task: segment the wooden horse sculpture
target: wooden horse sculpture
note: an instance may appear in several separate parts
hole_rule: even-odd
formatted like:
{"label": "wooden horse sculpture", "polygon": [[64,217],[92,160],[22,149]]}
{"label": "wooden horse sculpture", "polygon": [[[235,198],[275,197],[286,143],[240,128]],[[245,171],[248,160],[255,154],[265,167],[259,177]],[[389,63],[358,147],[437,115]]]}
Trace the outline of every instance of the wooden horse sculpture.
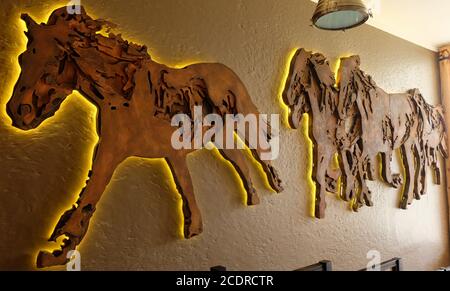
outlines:
{"label": "wooden horse sculpture", "polygon": [[[396,188],[404,184],[400,207],[404,209],[415,199],[419,200],[421,195],[425,195],[426,166],[429,165],[433,167],[436,177],[436,183],[440,185],[440,171],[436,153],[438,151],[447,159],[445,124],[442,114],[442,109],[439,105],[435,107],[428,104],[416,88],[404,94],[389,94],[377,86],[371,77],[363,72],[360,68],[360,59],[357,55],[347,58],[341,59],[339,90],[339,113],[341,119],[345,119],[350,108],[356,107],[358,112],[357,118],[362,127],[361,134],[362,152],[359,161],[363,163],[362,168],[367,179],[374,180],[375,172],[376,157],[380,152],[382,161],[382,177],[385,182]],[[401,149],[402,161],[405,172],[404,182],[399,174],[392,174],[390,165],[393,151]]]}
{"label": "wooden horse sculpture", "polygon": [[417,169],[416,169],[414,189],[414,196],[418,201],[421,195],[426,194],[426,167],[428,166],[433,169],[436,184],[441,185],[441,177],[440,164],[437,153],[446,158],[448,158],[447,139],[444,114],[443,109],[440,105],[432,106],[426,103],[419,90],[415,89],[410,91],[410,92],[420,111],[421,125],[419,128],[419,147],[415,148],[416,164]]}
{"label": "wooden horse sculpture", "polygon": [[[92,168],[86,187],[82,190],[75,205],[63,214],[49,239],[54,242],[58,237],[66,236],[62,248],[51,253],[40,251],[37,261],[38,268],[66,264],[66,255],[80,244],[88,229],[89,222],[104,191],[118,165],[128,157],[165,158],[171,170],[183,202],[184,236],[189,238],[202,232],[202,220],[194,195],[194,190],[186,162],[186,156],[195,149],[174,150],[171,144],[171,136],[175,129],[171,125],[171,118],[180,112],[192,116],[194,105],[202,106],[204,113],[229,114],[259,114],[244,85],[233,71],[221,64],[196,64],[180,69],[173,69],[153,61],[147,52],[146,47],[127,42],[112,34],[106,37],[98,33],[106,22],[90,18],[82,7],[81,14],[69,14],[65,7],[54,10],[46,24],[38,24],[28,15],[21,15],[28,28],[28,49],[18,58],[22,69],[11,99],[6,106],[14,126],[24,130],[36,128],[46,119],[53,116],[68,95],[77,90],[98,108],[98,133],[100,140],[95,151]],[[244,155],[241,151],[222,149],[221,154],[232,163],[242,180],[248,196],[247,202],[250,206],[259,202],[252,184]],[[252,150],[254,156],[261,164],[273,189],[278,192],[282,190],[277,173],[270,163],[260,158],[263,149],[257,148]],[[248,141],[245,135],[242,140]]]}
{"label": "wooden horse sculpture", "polygon": [[374,180],[376,156],[380,153],[382,158],[382,177],[385,182],[394,187],[398,187],[404,182],[400,174],[392,174],[390,167],[393,150],[401,149],[403,165],[406,171],[403,194],[400,207],[404,209],[416,199],[425,193],[426,166],[430,165],[435,171],[436,183],[440,184],[440,170],[437,152],[446,158],[448,157],[446,142],[445,125],[441,107],[428,105],[417,89],[404,94],[388,94],[378,87],[373,80],[360,69],[360,60],[358,56],[342,58],[338,74],[338,83],[336,87],[334,77],[325,58],[320,54],[313,54],[300,48],[293,58],[283,97],[290,110],[290,123],[292,128],[297,128],[303,114],[308,113],[312,118],[309,135],[314,143],[314,160],[313,179],[316,184],[316,217],[320,218],[324,216],[325,204],[325,191],[337,192],[337,187],[332,187],[331,191],[327,179],[335,182],[337,178],[330,169],[330,161],[335,153],[339,154],[342,185],[341,196],[345,201],[352,201],[354,211],[364,205],[372,206],[371,194],[364,180]]}
{"label": "wooden horse sculpture", "polygon": [[[289,122],[291,127],[295,129],[299,127],[303,114],[309,114],[310,120],[309,136],[314,144],[312,178],[316,185],[315,202],[315,215],[318,219],[324,217],[326,205],[325,198],[326,192],[338,193],[339,189],[337,182],[340,175],[343,186],[342,197],[346,200],[356,199],[355,205],[361,205],[364,201],[370,205],[370,192],[362,176],[362,171],[356,159],[360,150],[358,143],[360,132],[360,125],[354,121],[354,117],[344,121],[339,119],[339,115],[337,110],[339,94],[335,86],[335,78],[325,57],[321,54],[308,52],[300,48],[293,57],[283,96],[284,103],[290,107]],[[330,169],[334,155],[339,154],[341,170]]]}

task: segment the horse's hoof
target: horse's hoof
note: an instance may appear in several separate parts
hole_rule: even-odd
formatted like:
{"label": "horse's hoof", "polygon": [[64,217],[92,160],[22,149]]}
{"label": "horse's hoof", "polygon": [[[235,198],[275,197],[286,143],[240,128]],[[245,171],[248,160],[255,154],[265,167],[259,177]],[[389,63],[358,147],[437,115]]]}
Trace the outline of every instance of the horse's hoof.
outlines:
{"label": "horse's hoof", "polygon": [[281,179],[279,177],[278,173],[274,167],[269,165],[270,173],[269,183],[275,192],[280,193],[284,190]]}
{"label": "horse's hoof", "polygon": [[247,206],[259,205],[260,201],[259,197],[256,191],[252,186],[251,189],[247,191]]}
{"label": "horse's hoof", "polygon": [[187,224],[185,223],[184,231],[184,235],[185,239],[190,239],[202,233],[203,231],[203,225],[201,220],[194,223],[190,222]]}
{"label": "horse's hoof", "polygon": [[60,266],[65,265],[68,261],[68,260],[65,255],[62,251],[53,251],[52,253],[45,251],[40,251],[37,257],[37,258],[36,262],[37,268],[44,268],[56,266]]}
{"label": "horse's hoof", "polygon": [[51,253],[47,251],[40,251],[37,257],[36,264],[38,268],[43,268],[62,265],[65,265],[69,260],[66,255],[72,250],[75,250],[77,244],[77,240],[72,239],[68,237],[64,239],[60,249],[55,250]]}
{"label": "horse's hoof", "polygon": [[408,204],[409,206],[408,199],[402,198],[401,202],[400,203],[400,208],[406,210],[408,209]]}
{"label": "horse's hoof", "polygon": [[325,218],[325,214],[326,204],[325,202],[320,203],[316,202],[315,209],[315,214],[314,212],[315,217],[319,219],[323,219]]}
{"label": "horse's hoof", "polygon": [[354,212],[360,212],[358,211],[362,208],[363,204],[360,202],[355,202],[353,203],[352,203],[351,207]]}
{"label": "horse's hoof", "polygon": [[403,183],[403,179],[401,175],[399,174],[393,174],[392,177],[392,184],[391,182],[392,187],[396,188],[396,189],[400,187]]}

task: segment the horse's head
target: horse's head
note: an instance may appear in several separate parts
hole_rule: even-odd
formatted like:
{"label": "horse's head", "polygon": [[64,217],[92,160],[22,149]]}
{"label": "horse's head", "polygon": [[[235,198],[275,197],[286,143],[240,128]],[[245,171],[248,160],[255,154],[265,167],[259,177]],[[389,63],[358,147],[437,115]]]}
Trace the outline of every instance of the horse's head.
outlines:
{"label": "horse's head", "polygon": [[305,89],[310,82],[309,63],[312,53],[300,48],[294,55],[291,62],[288,76],[283,93],[283,101],[289,108],[289,124],[294,129],[298,128],[303,114],[309,111],[309,101],[308,101]]}
{"label": "horse's head", "polygon": [[340,66],[338,69],[337,78],[337,82],[339,89],[339,99],[338,112],[341,119],[345,119],[347,111],[349,111],[356,101],[357,95],[354,86],[354,77],[355,71],[359,69],[360,65],[360,56],[350,56],[352,57],[340,58]]}
{"label": "horse's head", "polygon": [[81,15],[69,14],[66,7],[54,11],[46,24],[37,24],[28,14],[22,14],[21,18],[25,21],[28,29],[26,33],[28,40],[26,51],[19,56],[19,63],[21,67],[21,72],[14,88],[13,94],[7,105],[7,111],[13,122],[14,126],[24,130],[36,128],[46,119],[54,115],[64,100],[75,88],[77,75],[76,70],[67,47],[76,31],[85,31],[89,30],[93,32],[100,30],[101,26],[86,15],[85,11],[81,8]]}
{"label": "horse's head", "polygon": [[303,49],[299,49],[295,54],[292,60],[289,73],[283,94],[283,101],[290,108],[289,119],[290,126],[295,129],[299,127],[302,115],[310,111],[311,103],[311,98],[317,99],[321,107],[327,101],[321,99],[331,97],[324,94],[323,90],[333,90],[335,79],[327,60],[322,54],[308,52]]}
{"label": "horse's head", "polygon": [[433,114],[439,121],[439,125],[440,141],[438,148],[439,152],[441,153],[443,157],[447,159],[449,156],[447,142],[446,124],[445,121],[444,108],[439,104],[434,107]]}
{"label": "horse's head", "polygon": [[348,112],[353,112],[357,105],[357,98],[361,98],[363,102],[372,102],[373,95],[376,94],[378,89],[376,84],[370,76],[365,74],[360,67],[361,63],[359,55],[345,58],[341,58],[340,66],[338,72],[339,103],[338,108],[339,117],[342,119],[346,118]]}
{"label": "horse's head", "polygon": [[[443,157],[447,159],[449,155],[448,153],[447,140],[446,125],[444,109],[442,105],[440,104],[433,106],[427,103],[420,90],[416,88],[408,91],[417,108],[417,112],[421,115],[422,125],[422,139],[426,140],[423,142],[429,142],[427,137],[424,138],[423,136],[430,136],[432,135],[439,139],[432,143],[431,148],[437,148]],[[425,126],[427,129],[423,129]]]}
{"label": "horse's head", "polygon": [[338,85],[343,86],[348,86],[348,84],[352,82],[352,76],[354,71],[359,69],[361,64],[360,57],[355,55],[356,56],[345,57],[340,59],[340,66],[338,69],[338,79],[337,81]]}

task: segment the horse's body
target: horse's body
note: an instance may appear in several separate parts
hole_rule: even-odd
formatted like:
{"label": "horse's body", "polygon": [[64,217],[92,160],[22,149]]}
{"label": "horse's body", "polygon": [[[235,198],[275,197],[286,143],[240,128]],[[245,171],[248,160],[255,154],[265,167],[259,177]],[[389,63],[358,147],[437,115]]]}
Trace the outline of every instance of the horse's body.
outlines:
{"label": "horse's body", "polygon": [[[389,94],[377,86],[370,76],[365,74],[360,68],[360,60],[358,56],[341,59],[339,90],[340,90],[340,103],[339,110],[340,118],[346,118],[348,109],[356,106],[359,113],[358,118],[362,124],[361,137],[362,147],[361,160],[364,164],[363,169],[365,177],[371,180],[375,179],[375,171],[377,156],[380,152],[382,163],[382,177],[385,182],[396,188],[404,184],[400,207],[406,209],[412,202],[414,198],[419,199],[425,192],[425,167],[428,163],[423,154],[427,155],[427,144],[433,143],[432,148],[440,148],[441,143],[445,145],[445,127],[443,118],[434,118],[435,122],[431,122],[428,112],[434,112],[439,109],[428,104],[417,89],[401,94]],[[401,149],[402,161],[405,172],[405,182],[399,174],[391,174],[391,168],[392,152]],[[439,171],[436,170],[436,182],[440,185]],[[437,167],[437,159],[434,154],[433,168]],[[442,156],[446,156],[445,152],[441,150]]]}
{"label": "horse's body", "polygon": [[[80,244],[87,231],[90,219],[115,169],[122,161],[131,156],[150,158],[166,158],[183,201],[184,235],[189,238],[202,232],[202,222],[185,157],[196,148],[176,150],[172,147],[171,140],[174,129],[171,125],[171,120],[174,115],[182,113],[192,117],[194,106],[202,106],[203,114],[214,113],[223,116],[227,114],[259,114],[244,85],[233,71],[221,64],[195,64],[182,69],[173,69],[153,61],[144,47],[122,40],[120,36],[111,35],[107,37],[97,34],[104,22],[91,19],[82,8],[81,15],[68,15],[65,7],[53,12],[47,24],[38,25],[27,15],[22,16],[27,23],[29,40],[27,51],[20,57],[22,72],[14,90],[13,96],[8,103],[8,112],[16,126],[25,130],[37,127],[41,122],[55,113],[66,96],[76,89],[98,107],[98,132],[100,139],[95,152],[92,168],[87,185],[82,191],[76,204],[61,217],[50,239],[54,241],[61,236],[66,236],[62,249],[52,253],[40,252],[37,265],[43,267],[67,263],[66,254]],[[232,163],[242,179],[247,195],[247,205],[254,205],[259,201],[252,183],[244,154],[238,150],[220,149],[221,154]],[[266,161],[261,160],[262,148],[252,149],[255,158],[260,162],[274,191],[281,191],[280,180],[274,168]],[[248,136],[240,137],[248,143]]]}

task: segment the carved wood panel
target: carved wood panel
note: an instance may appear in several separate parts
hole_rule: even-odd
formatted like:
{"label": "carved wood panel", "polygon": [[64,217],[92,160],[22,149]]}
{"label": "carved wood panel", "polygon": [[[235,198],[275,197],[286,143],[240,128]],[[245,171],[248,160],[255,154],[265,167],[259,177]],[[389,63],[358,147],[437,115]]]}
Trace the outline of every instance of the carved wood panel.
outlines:
{"label": "carved wood panel", "polygon": [[[316,186],[315,201],[315,217],[324,218],[326,205],[325,196],[327,191],[339,194],[345,201],[349,201],[355,211],[363,205],[372,206],[371,192],[365,180],[374,180],[376,176],[377,156],[381,158],[381,177],[388,184],[396,188],[404,184],[400,207],[404,209],[415,199],[419,200],[426,192],[426,168],[431,165],[437,185],[441,183],[441,175],[439,154],[447,159],[446,128],[441,105],[433,106],[427,103],[417,88],[403,94],[390,94],[379,88],[371,77],[363,72],[360,67],[360,58],[356,56],[341,59],[337,83],[327,60],[322,54],[309,52],[300,48],[293,57],[283,96],[283,100],[290,110],[289,121],[292,128],[298,128],[303,114],[308,114],[311,121],[309,135],[314,144],[313,159],[314,166],[312,176]],[[402,162],[405,171],[404,176],[391,172],[392,153],[397,149],[401,150]],[[339,171],[330,169],[330,164],[336,152],[339,156]],[[339,176],[342,183],[341,188],[336,186]]]}
{"label": "carved wood panel", "polygon": [[[98,33],[108,23],[101,20],[93,20],[82,7],[81,14],[70,14],[65,7],[53,11],[46,24],[37,24],[28,14],[21,17],[27,23],[28,48],[19,58],[21,73],[14,89],[13,95],[7,105],[7,111],[15,126],[24,130],[36,128],[46,119],[54,115],[64,100],[73,90],[77,90],[98,108],[98,133],[100,140],[95,151],[91,170],[86,186],[81,192],[74,206],[62,215],[49,240],[54,242],[60,237],[66,237],[60,250],[39,253],[37,260],[38,268],[66,264],[68,252],[75,249],[83,240],[97,205],[117,166],[128,157],[164,158],[170,168],[182,199],[184,222],[184,237],[189,238],[202,233],[202,219],[194,194],[194,190],[185,157],[195,149],[174,150],[171,144],[171,136],[175,129],[171,125],[171,118],[179,112],[192,116],[194,106],[202,106],[204,113],[227,114],[259,114],[243,83],[232,70],[221,64],[194,64],[181,69],[173,69],[152,60],[145,47],[123,40],[120,35],[104,36]],[[241,178],[248,197],[247,201],[249,205],[257,204],[259,200],[253,185],[244,153],[240,150],[224,150],[220,151],[224,158],[231,162]],[[266,149],[257,148],[252,150],[254,156],[262,166],[273,189],[279,192],[283,189],[277,172],[268,161],[264,161],[259,157]]]}

